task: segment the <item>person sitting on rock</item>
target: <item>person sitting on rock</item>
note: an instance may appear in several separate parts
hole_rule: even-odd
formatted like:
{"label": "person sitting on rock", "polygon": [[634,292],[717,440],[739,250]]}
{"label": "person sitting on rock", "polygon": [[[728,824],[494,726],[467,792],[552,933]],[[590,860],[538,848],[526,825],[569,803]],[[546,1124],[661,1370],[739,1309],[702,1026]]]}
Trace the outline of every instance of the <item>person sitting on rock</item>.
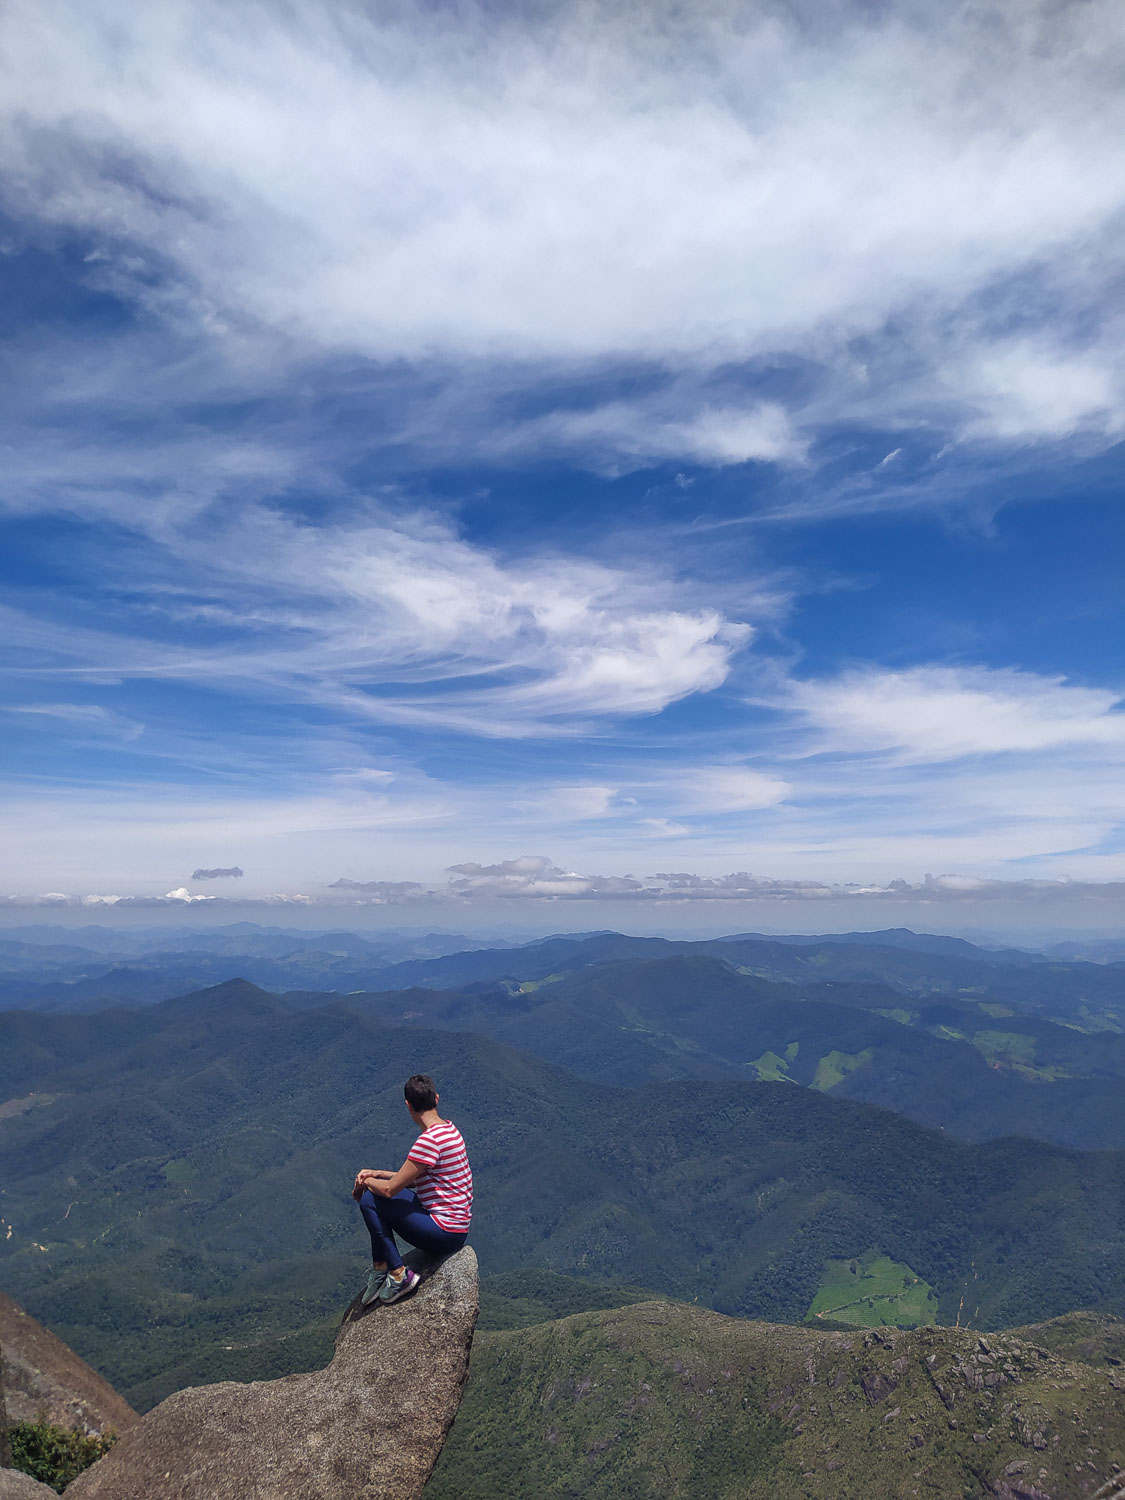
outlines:
{"label": "person sitting on rock", "polygon": [[357,1173],[352,1191],[370,1233],[373,1265],[360,1300],[365,1307],[377,1300],[390,1304],[410,1294],[419,1284],[420,1276],[404,1265],[396,1243],[395,1234],[413,1246],[438,1256],[448,1256],[464,1246],[470,1224],[473,1196],[472,1176],[463,1138],[451,1121],[441,1119],[437,1111],[439,1096],[429,1075],[415,1074],[404,1083],[404,1097],[410,1117],[422,1131],[399,1171],[364,1169]]}

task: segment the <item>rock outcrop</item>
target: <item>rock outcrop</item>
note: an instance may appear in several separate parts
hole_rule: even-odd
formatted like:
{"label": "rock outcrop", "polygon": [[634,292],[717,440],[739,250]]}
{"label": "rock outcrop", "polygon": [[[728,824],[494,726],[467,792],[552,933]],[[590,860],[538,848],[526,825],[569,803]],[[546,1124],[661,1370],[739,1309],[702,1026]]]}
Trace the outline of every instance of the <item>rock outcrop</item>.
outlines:
{"label": "rock outcrop", "polygon": [[57,1500],[57,1491],[22,1472],[8,1468],[0,1469],[0,1500]]}
{"label": "rock outcrop", "polygon": [[[426,1500],[457,1500],[466,1495],[559,1497],[580,1492],[590,1500],[616,1500],[623,1494],[681,1500],[708,1494],[751,1500],[938,1500],[967,1496],[1005,1500],[1125,1500],[1125,1369],[1116,1364],[1114,1324],[1088,1315],[1078,1335],[1100,1364],[1084,1364],[1039,1346],[1030,1327],[1022,1336],[946,1327],[856,1329],[850,1332],[752,1322],[673,1302],[644,1302],[482,1336],[474,1349],[473,1376],[463,1407],[426,1493]],[[1057,1326],[1050,1334],[1064,1347],[1075,1330]]]}
{"label": "rock outcrop", "polygon": [[101,1435],[109,1429],[122,1435],[139,1420],[138,1415],[109,1383],[60,1340],[7,1296],[0,1292],[0,1348],[3,1360],[3,1389],[9,1423],[35,1421],[44,1416],[48,1422],[67,1428],[77,1427],[85,1433]]}
{"label": "rock outcrop", "polygon": [[357,1297],[343,1317],[332,1362],[322,1371],[248,1384],[230,1382],[178,1391],[142,1418],[113,1449],[67,1488],[68,1500],[413,1500],[421,1494],[460,1403],[479,1304],[477,1262],[470,1247],[439,1263],[416,1251],[406,1259],[425,1278],[419,1290],[401,1304],[361,1308]]}
{"label": "rock outcrop", "polygon": [[7,1415],[4,1374],[4,1365],[3,1348],[0,1344],[0,1470],[9,1466],[11,1461],[11,1452],[8,1431],[9,1419]]}

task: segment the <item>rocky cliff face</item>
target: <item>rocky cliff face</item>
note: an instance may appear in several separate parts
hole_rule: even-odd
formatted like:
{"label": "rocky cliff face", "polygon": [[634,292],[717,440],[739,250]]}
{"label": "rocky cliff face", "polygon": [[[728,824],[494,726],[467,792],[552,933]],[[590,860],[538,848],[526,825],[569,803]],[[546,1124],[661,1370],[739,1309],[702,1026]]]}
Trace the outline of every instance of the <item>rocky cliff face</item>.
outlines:
{"label": "rocky cliff face", "polygon": [[0,1500],[49,1500],[54,1494],[53,1490],[24,1474],[10,1469],[11,1453],[8,1437],[8,1420],[5,1397],[3,1348],[0,1344]]}
{"label": "rocky cliff face", "polygon": [[5,1295],[0,1292],[0,1348],[3,1360],[3,1385],[8,1422],[35,1421],[44,1415],[49,1422],[67,1428],[76,1427],[86,1433],[100,1435],[109,1430],[122,1434],[138,1421],[138,1415],[111,1385],[75,1354],[70,1348]]}
{"label": "rocky cliff face", "polygon": [[342,1321],[332,1362],[322,1371],[242,1385],[230,1382],[178,1391],[142,1418],[109,1453],[68,1487],[68,1500],[413,1500],[422,1492],[460,1403],[479,1304],[477,1261],[471,1247],[438,1264],[416,1251],[407,1260],[425,1279],[416,1294],[401,1304],[365,1309],[353,1301]]}

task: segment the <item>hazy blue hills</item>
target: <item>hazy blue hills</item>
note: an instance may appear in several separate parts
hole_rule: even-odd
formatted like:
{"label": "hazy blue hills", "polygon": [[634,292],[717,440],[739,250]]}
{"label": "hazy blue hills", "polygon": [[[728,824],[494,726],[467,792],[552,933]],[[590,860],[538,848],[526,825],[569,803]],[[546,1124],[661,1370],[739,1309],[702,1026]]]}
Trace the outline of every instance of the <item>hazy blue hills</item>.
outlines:
{"label": "hazy blue hills", "polygon": [[0,1272],[5,1288],[140,1402],[192,1379],[280,1372],[315,1353],[363,1261],[364,1243],[347,1189],[357,1165],[397,1165],[412,1135],[401,1101],[401,1078],[422,1065],[438,1076],[448,1108],[471,1141],[480,1198],[473,1239],[487,1274],[537,1267],[599,1282],[643,1287],[746,1316],[795,1321],[807,1315],[833,1264],[877,1251],[912,1288],[931,1289],[938,1316],[991,1327],[1035,1320],[1085,1306],[1125,1313],[1125,1153],[1077,1153],[1022,1139],[971,1145],[866,1104],[781,1084],[700,1080],[629,1087],[585,1081],[548,1062],[462,1032],[395,1026],[336,1004],[296,1010],[248,985],[236,984],[136,1013],[99,1016],[0,1016],[5,1096],[23,1103],[0,1120]]}
{"label": "hazy blue hills", "polygon": [[19,933],[0,940],[0,1004],[43,1010],[99,1009],[118,1003],[141,1005],[240,976],[273,991],[352,992],[420,987],[464,990],[477,985],[550,983],[601,964],[683,956],[717,958],[755,977],[805,986],[829,983],[882,987],[914,1001],[930,996],[992,1005],[1090,1030],[1125,1032],[1125,965],[1070,962],[1011,950],[992,952],[955,939],[899,931],[809,938],[765,938],[755,934],[692,942],[604,933],[557,936],[517,946],[473,943],[455,935],[361,937],[346,933],[301,934],[237,924],[218,933],[148,938],[144,948],[135,937],[116,955],[103,944],[84,954],[70,944],[31,943]]}
{"label": "hazy blue hills", "polygon": [[242,922],[218,930],[186,931],[175,928],[142,929],[132,933],[94,926],[72,929],[53,926],[6,929],[0,937],[0,1004],[43,1010],[96,1010],[111,1004],[143,1005],[237,977],[277,990],[314,985],[326,990],[369,985],[375,976],[396,963],[486,947],[497,954],[509,945],[494,939],[487,943],[459,934],[389,932],[365,937],[341,931],[311,933]]}
{"label": "hazy blue hills", "polygon": [[558,937],[500,952],[486,950],[395,964],[379,980],[397,987],[459,988],[490,981],[541,982],[609,962],[693,955],[717,958],[758,977],[797,984],[834,983],[880,984],[912,999],[931,994],[1003,1004],[1024,1012],[1059,1017],[1095,1029],[1125,1029],[1125,966],[1046,960],[1040,955],[1020,955],[1013,950],[998,955],[954,939],[918,938],[917,945],[907,946],[903,934],[894,930],[888,944],[879,943],[880,934],[848,934],[826,938],[771,938],[739,936],[690,942],[606,933],[581,938]]}
{"label": "hazy blue hills", "polygon": [[396,961],[485,947],[500,949],[511,945],[496,937],[482,938],[447,932],[421,932],[416,929],[384,929],[362,936],[349,931],[288,928],[241,921],[217,927],[151,926],[133,928],[109,927],[97,923],[73,928],[57,924],[36,924],[4,928],[0,949],[5,951],[10,943],[37,950],[70,948],[85,955],[96,954],[121,959],[132,956],[200,950],[213,953],[283,957],[302,948],[352,951]]}
{"label": "hazy blue hills", "polygon": [[907,927],[813,935],[793,935],[775,936],[759,933],[738,934],[730,940],[772,941],[795,946],[817,947],[829,944],[842,944],[851,946],[900,948],[922,953],[962,957],[976,961],[1022,963],[1047,961],[1045,954],[1014,947],[982,947],[963,938],[941,934],[917,933]]}

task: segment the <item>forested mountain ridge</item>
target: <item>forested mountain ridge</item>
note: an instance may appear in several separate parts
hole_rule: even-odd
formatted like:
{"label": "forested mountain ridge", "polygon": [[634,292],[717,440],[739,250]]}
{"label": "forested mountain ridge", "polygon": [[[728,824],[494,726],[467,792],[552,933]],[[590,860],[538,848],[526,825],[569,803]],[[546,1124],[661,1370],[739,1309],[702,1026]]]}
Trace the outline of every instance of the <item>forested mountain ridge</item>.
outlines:
{"label": "forested mountain ridge", "polygon": [[116,1017],[36,1017],[37,1038],[21,1017],[1,1016],[9,1077],[21,1067],[13,1039],[24,1037],[23,1085],[41,1092],[40,1105],[0,1120],[0,1179],[4,1184],[0,1270],[7,1288],[141,1405],[178,1383],[230,1373],[280,1374],[279,1363],[311,1352],[363,1261],[364,1240],[347,1190],[357,1165],[397,1165],[412,1137],[401,1101],[401,1078],[423,1065],[440,1079],[450,1112],[470,1139],[479,1192],[473,1239],[487,1274],[529,1265],[698,1299],[721,1310],[777,1320],[805,1318],[833,1260],[877,1252],[933,1296],[941,1319],[963,1315],[984,1328],[1024,1322],[1086,1306],[1125,1312],[1125,1154],[1070,1152],[1019,1139],[971,1146],[870,1106],[778,1083],[707,1081],[606,1088],[520,1052],[459,1032],[397,1028],[333,1004],[298,1011],[245,985],[232,985],[131,1016],[138,1029],[126,1043]]}
{"label": "forested mountain ridge", "polygon": [[[1125,1078],[1125,1035],[1085,1032],[965,999],[909,1002],[880,984],[800,986],[742,974],[720,958],[694,954],[594,965],[571,977],[542,983],[482,985],[464,991],[413,989],[404,993],[353,995],[345,1003],[402,1024],[437,1025],[473,1030],[558,1062],[587,1078],[633,1084],[676,1077],[749,1077],[793,1082],[875,1102],[974,1140],[1015,1133],[1082,1148],[1125,1147],[1125,1120],[1118,1106],[1120,1081]],[[326,996],[287,996],[294,1004],[322,1004]]]}
{"label": "forested mountain ridge", "polygon": [[[459,1417],[426,1492],[426,1500],[486,1500],[519,1493],[570,1500],[579,1493],[605,1500],[871,1500],[1000,1496],[1010,1500],[1073,1500],[1113,1494],[1125,1480],[1125,1381],[1118,1366],[1047,1325],[982,1338],[965,1329],[935,1328],[847,1334],[743,1322],[684,1305],[645,1303],[609,1311],[584,1313],[510,1333],[478,1333],[470,1381]],[[1120,1325],[1107,1324],[1107,1337],[1120,1341]]]}
{"label": "forested mountain ridge", "polygon": [[1015,1006],[1021,1011],[1125,1029],[1125,965],[1058,961],[1027,953],[1021,963],[1011,949],[997,955],[983,949],[947,951],[944,940],[925,947],[909,947],[893,932],[894,941],[881,946],[875,933],[867,943],[862,933],[828,938],[766,938],[755,935],[693,941],[600,934],[584,938],[558,937],[499,953],[485,950],[393,965],[379,979],[399,987],[457,988],[490,979],[543,980],[608,962],[690,955],[714,957],[761,978],[793,983],[849,982],[884,985],[904,996],[971,996],[979,1000]]}

